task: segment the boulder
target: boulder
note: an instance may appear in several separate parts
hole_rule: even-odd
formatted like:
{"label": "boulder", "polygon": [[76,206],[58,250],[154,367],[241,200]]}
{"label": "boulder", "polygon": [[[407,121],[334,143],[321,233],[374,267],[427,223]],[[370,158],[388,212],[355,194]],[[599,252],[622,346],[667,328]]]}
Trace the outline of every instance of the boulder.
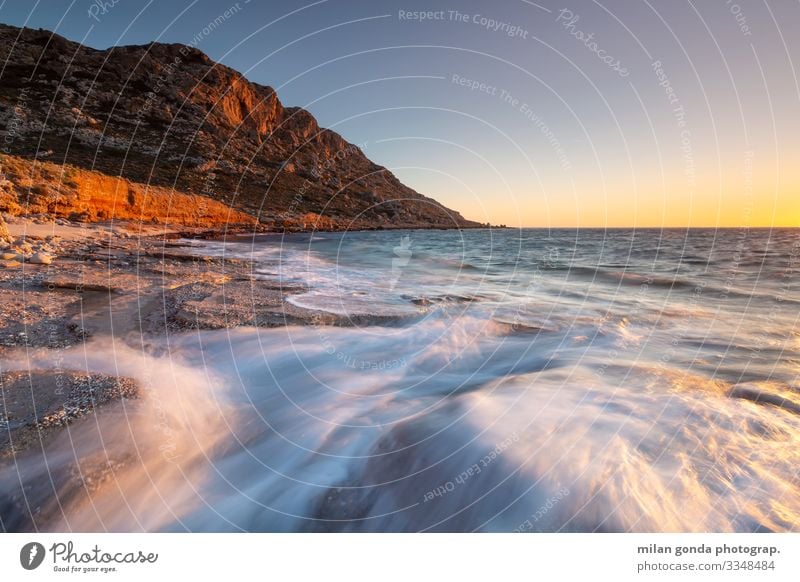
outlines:
{"label": "boulder", "polygon": [[52,263],[54,258],[53,256],[47,253],[43,252],[38,252],[31,256],[28,262],[34,264],[48,265]]}

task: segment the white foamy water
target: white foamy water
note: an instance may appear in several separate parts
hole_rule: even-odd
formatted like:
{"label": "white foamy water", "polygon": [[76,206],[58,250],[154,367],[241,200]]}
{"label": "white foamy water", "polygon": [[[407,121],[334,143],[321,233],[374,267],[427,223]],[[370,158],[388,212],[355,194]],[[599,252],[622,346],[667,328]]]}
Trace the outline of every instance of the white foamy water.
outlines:
{"label": "white foamy water", "polygon": [[[307,286],[290,300],[298,306],[360,317],[352,327],[303,326],[194,332],[131,346],[101,338],[65,354],[70,367],[132,376],[147,388],[142,399],[113,406],[71,428],[68,436],[0,471],[0,514],[7,529],[91,530],[408,531],[797,531],[800,512],[800,338],[795,277],[798,238],[796,232],[609,232],[478,231],[433,233],[351,233],[344,235],[270,237],[252,242],[204,245],[203,251],[256,258],[259,276]],[[47,367],[47,352],[35,354],[37,368]]]}

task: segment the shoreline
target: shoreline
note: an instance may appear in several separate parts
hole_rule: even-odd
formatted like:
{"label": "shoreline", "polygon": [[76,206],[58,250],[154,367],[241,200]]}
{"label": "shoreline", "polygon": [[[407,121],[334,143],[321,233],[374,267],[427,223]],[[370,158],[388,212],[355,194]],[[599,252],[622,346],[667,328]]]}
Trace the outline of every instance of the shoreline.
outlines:
{"label": "shoreline", "polygon": [[[588,532],[596,527],[595,513],[620,499],[612,493],[583,515],[596,476],[615,470],[628,447],[643,443],[668,466],[644,458],[613,481],[622,488],[638,484],[642,473],[652,479],[694,447],[700,465],[753,446],[759,457],[742,460],[744,470],[760,471],[759,458],[775,457],[781,464],[743,484],[763,492],[743,527],[736,507],[749,491],[714,510],[714,528],[787,530],[795,508],[787,503],[785,512],[768,510],[797,461],[789,439],[796,429],[798,411],[790,365],[778,369],[782,355],[765,350],[744,379],[740,367],[720,370],[714,358],[724,350],[725,326],[697,359],[696,327],[723,320],[747,299],[733,295],[715,315],[699,306],[695,288],[664,283],[647,253],[636,260],[623,289],[615,262],[630,259],[623,247],[597,272],[577,272],[587,294],[552,303],[545,284],[562,278],[544,279],[541,293],[530,291],[524,274],[498,304],[491,301],[506,288],[504,279],[476,294],[458,295],[486,277],[482,267],[467,275],[457,288],[444,288],[448,275],[461,276],[461,262],[450,259],[463,242],[457,234],[432,235],[395,294],[418,308],[422,317],[378,309],[382,295],[368,293],[380,275],[389,273],[391,242],[400,234],[356,237],[352,248],[335,256],[341,237],[329,236],[307,258],[306,237],[266,238],[229,244],[164,238],[164,226],[45,224],[28,240],[27,257],[48,247],[55,257],[50,264],[25,263],[1,271],[0,380],[2,391],[0,433],[7,433],[14,447],[0,442],[0,475],[6,476],[3,515],[7,529],[20,531],[107,527],[126,532],[135,522],[145,531],[161,531],[175,524],[165,513],[150,514],[154,474],[166,508],[181,508],[194,530],[224,531],[228,522],[248,531],[364,531],[354,517],[386,515],[383,510],[419,501],[422,509],[406,518],[416,528],[435,528],[438,522],[424,512],[437,507],[448,514],[461,509],[459,497],[430,497],[476,461],[496,452],[480,478],[461,481],[463,495],[482,495],[555,434],[557,450],[575,445],[598,460],[583,464],[585,455],[547,456],[504,490],[509,494],[556,471],[541,493],[551,495],[571,477],[568,514],[552,513],[541,529],[551,532],[576,515]],[[298,478],[315,483],[295,496],[302,509],[284,523],[254,518],[236,490],[259,490],[263,502],[281,511]],[[413,475],[419,458],[434,458],[466,443],[452,465],[374,494],[360,492],[389,470]],[[385,313],[400,325],[370,316],[360,322],[299,307],[334,308],[341,293],[330,283],[343,275],[348,306],[369,305],[362,313]],[[231,510],[222,523],[215,514],[182,504],[215,491],[230,481],[236,488],[218,499]],[[650,303],[640,308],[623,303],[607,308],[605,292],[627,294],[650,275]],[[783,300],[782,314],[791,314],[791,289],[776,276],[756,302],[763,309]],[[697,501],[689,518],[672,521],[670,528],[691,530],[709,508]],[[628,509],[656,529],[660,516],[638,500]],[[549,234],[519,236],[543,260]],[[725,447],[695,447],[702,430],[713,430]],[[625,420],[634,408],[645,419],[663,413],[658,428]],[[737,355],[754,353],[762,338],[744,335]],[[789,272],[793,260],[789,255],[768,264],[768,273]],[[693,411],[711,428],[680,432]],[[515,515],[520,524],[541,503],[533,496]],[[724,289],[724,277],[704,282],[707,298]],[[673,266],[686,252],[674,244],[662,260]],[[373,523],[390,532],[407,526],[390,518]],[[431,440],[429,435],[464,419],[459,430]],[[10,224],[15,235],[35,230],[27,220]],[[702,233],[692,251],[699,257],[710,250]],[[496,241],[516,257],[509,231]],[[598,232],[582,248],[591,253],[604,236]],[[790,253],[795,239],[786,234],[777,248]],[[561,234],[553,244],[571,247],[571,234]],[[677,337],[670,363],[659,359]],[[358,263],[366,247],[379,259]],[[528,274],[544,266],[528,255]],[[699,265],[682,274],[679,283],[702,271]],[[674,433],[683,437],[673,447],[662,446]],[[635,350],[642,358],[633,364],[623,349]],[[590,473],[585,481],[575,474],[576,463]],[[601,422],[586,431],[584,419],[603,418]],[[628,527],[623,518],[608,527],[613,531]],[[620,436],[614,448],[601,447],[613,435]],[[705,490],[733,482],[722,476]],[[489,236],[485,233],[463,238],[472,243]],[[503,531],[518,528],[514,522],[497,525]],[[431,260],[425,255],[429,247],[441,251]],[[119,507],[121,497],[133,501],[129,509]],[[378,494],[385,505],[377,509],[371,503]],[[319,453],[337,460],[320,464]],[[722,247],[734,249],[735,234]],[[466,317],[457,316],[477,298]],[[261,471],[265,459],[276,471]],[[548,304],[559,313],[543,315]],[[226,467],[217,479],[213,466]],[[742,422],[757,430],[741,432]],[[345,270],[335,271],[333,256]],[[479,514],[467,518],[483,524]]]}
{"label": "shoreline", "polygon": [[[252,228],[208,228],[135,223],[126,221],[76,222],[41,215],[30,217],[7,217],[7,226],[13,242],[0,244],[0,466],[26,453],[39,452],[72,423],[80,422],[99,408],[126,398],[138,398],[140,389],[132,378],[107,376],[88,369],[60,369],[60,352],[106,337],[140,348],[149,340],[196,330],[232,329],[237,327],[334,326],[390,325],[403,317],[394,316],[347,316],[301,307],[289,302],[288,297],[307,290],[303,285],[287,283],[255,273],[253,260],[212,255],[179,240],[240,242],[258,237],[291,235],[313,232],[370,232],[386,230],[454,230],[462,228],[405,227],[346,230],[266,230],[254,233]],[[52,361],[52,366],[31,367],[31,352]],[[28,386],[27,398],[19,398],[21,382]],[[90,385],[88,402],[84,391],[69,387]],[[48,402],[44,408],[33,406],[33,402]],[[474,230],[488,227],[467,227]]]}
{"label": "shoreline", "polygon": [[173,240],[183,238],[202,240],[224,240],[230,236],[240,237],[275,236],[290,234],[340,233],[376,232],[399,231],[433,231],[478,230],[510,230],[516,227],[500,226],[455,226],[451,227],[431,226],[408,226],[388,227],[380,226],[372,228],[355,228],[351,229],[341,228],[334,229],[322,228],[303,229],[285,228],[280,230],[266,227],[262,230],[255,228],[216,229],[204,230],[200,232],[190,231],[177,231],[164,234],[166,240]]}
{"label": "shoreline", "polygon": [[[252,260],[212,256],[177,240],[229,240],[231,232],[123,223],[74,223],[16,218],[7,223],[14,242],[0,246],[0,464],[13,461],[16,456],[41,447],[72,423],[77,422],[103,406],[127,398],[138,398],[138,388],[130,378],[106,376],[89,369],[60,369],[60,352],[105,336],[141,348],[147,340],[195,330],[231,329],[238,327],[281,327],[289,325],[354,325],[345,317],[295,306],[286,299],[306,288],[270,280],[254,273]],[[31,367],[31,352],[51,361],[53,366]]]}

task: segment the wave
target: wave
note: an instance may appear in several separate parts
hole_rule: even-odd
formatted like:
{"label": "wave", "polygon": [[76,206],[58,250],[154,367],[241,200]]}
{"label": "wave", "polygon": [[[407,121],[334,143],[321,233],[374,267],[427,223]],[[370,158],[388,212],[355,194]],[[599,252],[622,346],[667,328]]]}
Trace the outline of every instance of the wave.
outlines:
{"label": "wave", "polygon": [[[617,255],[596,257],[597,236],[577,255],[600,266],[568,267],[547,247],[561,244],[561,259],[578,243],[526,234],[526,245],[499,242],[515,252],[505,257],[471,249],[468,270],[457,269],[459,248],[478,249],[482,234],[428,233],[406,264],[390,264],[395,234],[353,233],[357,244],[339,256],[342,237],[332,234],[315,246],[301,236],[256,245],[207,243],[192,251],[250,259],[266,285],[291,285],[293,305],[338,314],[350,327],[317,325],[201,331],[130,345],[106,337],[63,352],[62,366],[135,378],[144,388],[140,400],[110,406],[69,426],[66,435],[0,468],[0,516],[4,529],[68,531],[797,531],[800,523],[800,400],[795,380],[800,351],[792,290],[771,279],[749,292],[741,282],[760,279],[747,269],[735,278],[678,269],[682,239],[673,233],[671,256],[657,270],[626,252],[627,232]],[[22,369],[49,369],[55,365],[52,353],[15,354]],[[548,269],[533,257],[555,255]],[[382,253],[358,259],[378,243]]]}
{"label": "wave", "polygon": [[[412,327],[367,329],[296,327],[263,330],[241,329],[179,337],[153,346],[150,357],[122,345],[99,342],[66,355],[75,364],[88,353],[92,370],[112,368],[146,382],[141,369],[151,369],[150,386],[141,402],[100,412],[94,419],[71,426],[69,436],[18,462],[14,475],[3,471],[0,510],[6,528],[58,531],[182,531],[707,531],[782,531],[796,528],[800,502],[796,495],[800,416],[793,410],[738,387],[729,388],[703,380],[652,368],[601,368],[603,347],[574,346],[566,353],[562,340],[509,335],[507,326],[473,317],[450,318],[443,312]],[[31,365],[47,366],[45,354]]]}

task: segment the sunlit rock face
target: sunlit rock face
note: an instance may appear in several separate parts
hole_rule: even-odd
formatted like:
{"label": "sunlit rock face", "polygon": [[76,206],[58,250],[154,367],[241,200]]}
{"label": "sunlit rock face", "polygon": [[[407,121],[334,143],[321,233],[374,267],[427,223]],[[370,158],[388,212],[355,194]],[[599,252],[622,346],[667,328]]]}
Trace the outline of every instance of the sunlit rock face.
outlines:
{"label": "sunlit rock face", "polygon": [[172,188],[183,193],[204,195],[250,213],[266,223],[299,222],[307,212],[352,228],[419,226],[452,228],[476,225],[449,209],[403,185],[390,171],[371,162],[360,149],[334,132],[320,128],[312,115],[303,109],[283,106],[272,88],[248,81],[240,73],[214,62],[198,50],[184,45],[155,43],[97,51],[48,32],[0,25],[0,57],[5,64],[0,81],[0,132],[4,132],[5,153],[88,169],[140,183]]}

